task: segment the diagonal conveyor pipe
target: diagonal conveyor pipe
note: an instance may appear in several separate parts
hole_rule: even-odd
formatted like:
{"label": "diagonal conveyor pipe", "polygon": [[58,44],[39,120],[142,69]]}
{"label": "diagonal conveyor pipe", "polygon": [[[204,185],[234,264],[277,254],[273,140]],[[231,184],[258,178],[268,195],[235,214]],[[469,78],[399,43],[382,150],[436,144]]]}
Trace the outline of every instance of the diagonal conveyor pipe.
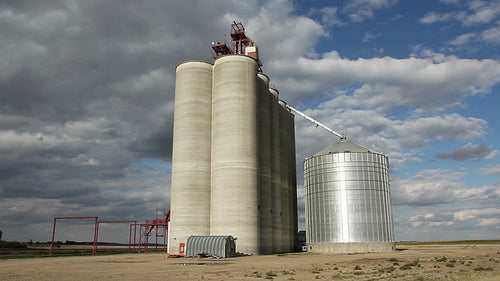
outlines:
{"label": "diagonal conveyor pipe", "polygon": [[345,137],[339,133],[331,129],[325,125],[318,121],[308,116],[300,111],[289,105],[286,105],[289,109],[295,112],[306,119],[316,124],[316,125],[321,127],[333,134],[337,136],[337,137],[341,139],[345,139]]}

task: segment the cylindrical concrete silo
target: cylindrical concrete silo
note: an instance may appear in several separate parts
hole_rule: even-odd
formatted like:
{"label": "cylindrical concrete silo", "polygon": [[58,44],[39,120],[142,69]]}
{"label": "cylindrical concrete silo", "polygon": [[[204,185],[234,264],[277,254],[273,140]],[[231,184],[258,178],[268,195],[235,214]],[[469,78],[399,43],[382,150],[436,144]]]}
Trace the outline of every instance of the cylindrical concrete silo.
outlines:
{"label": "cylindrical concrete silo", "polygon": [[179,243],[186,243],[188,237],[192,235],[210,235],[210,188],[211,166],[211,122],[212,100],[212,81],[213,65],[203,62],[186,62],[176,66],[175,102],[172,161],[171,192],[171,221],[168,234],[168,252],[173,253],[179,253]]}
{"label": "cylindrical concrete silo", "polygon": [[272,200],[272,245],[273,253],[277,253],[283,251],[281,246],[282,228],[281,215],[280,184],[281,180],[280,159],[280,133],[279,118],[281,106],[278,103],[279,92],[275,89],[270,88],[269,91],[271,99],[270,107],[271,115],[271,170]]}
{"label": "cylindrical concrete silo", "polygon": [[390,200],[389,171],[388,159],[386,155],[371,151],[366,148],[353,143],[345,139],[341,140],[304,161],[304,183],[306,191],[306,213],[307,241],[308,251],[317,252],[382,252],[394,250],[394,240],[391,201]]}
{"label": "cylindrical concrete silo", "polygon": [[289,142],[290,144],[289,135],[289,112],[284,101],[280,100],[279,103],[280,107],[279,112],[279,122],[280,144],[280,190],[281,212],[281,232],[282,236],[281,241],[281,251],[286,252],[290,251],[289,247],[290,245],[290,213],[289,211],[290,203],[289,172]]}
{"label": "cylindrical concrete silo", "polygon": [[258,118],[258,155],[259,177],[259,189],[260,231],[261,238],[260,245],[260,254],[268,254],[272,253],[272,195],[271,172],[271,129],[270,108],[271,96],[269,92],[269,78],[265,75],[261,73],[258,73],[258,110],[257,114]]}
{"label": "cylindrical concrete silo", "polygon": [[258,66],[256,61],[250,57],[235,55],[219,57],[214,64],[213,90],[212,127],[212,190],[210,235],[231,235],[238,238],[236,243],[238,252],[250,254],[258,254],[260,237],[259,222],[258,197],[257,108],[257,78]]}
{"label": "cylindrical concrete silo", "polygon": [[297,219],[298,214],[297,211],[297,191],[296,168],[296,160],[295,137],[295,130],[294,115],[290,113],[289,114],[288,130],[289,134],[289,144],[288,151],[289,159],[288,163],[289,167],[288,169],[289,173],[288,174],[289,196],[290,204],[289,208],[290,216],[290,251],[296,251],[297,241],[298,228]]}

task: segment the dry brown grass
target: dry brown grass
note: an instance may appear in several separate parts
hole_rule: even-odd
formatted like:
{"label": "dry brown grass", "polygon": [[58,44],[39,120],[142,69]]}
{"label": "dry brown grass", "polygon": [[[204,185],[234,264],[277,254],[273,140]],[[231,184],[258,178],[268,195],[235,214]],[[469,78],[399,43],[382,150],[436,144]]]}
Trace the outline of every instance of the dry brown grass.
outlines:
{"label": "dry brown grass", "polygon": [[323,255],[307,253],[242,257],[223,259],[193,259],[189,258],[167,259],[165,254],[133,254],[98,256],[38,258],[32,259],[12,259],[0,261],[0,275],[2,280],[191,280],[359,280],[480,280],[484,281],[500,280],[500,244],[458,244],[446,245],[440,243],[421,245],[399,245],[399,251],[387,253],[375,253],[348,255],[337,255],[331,254]]}

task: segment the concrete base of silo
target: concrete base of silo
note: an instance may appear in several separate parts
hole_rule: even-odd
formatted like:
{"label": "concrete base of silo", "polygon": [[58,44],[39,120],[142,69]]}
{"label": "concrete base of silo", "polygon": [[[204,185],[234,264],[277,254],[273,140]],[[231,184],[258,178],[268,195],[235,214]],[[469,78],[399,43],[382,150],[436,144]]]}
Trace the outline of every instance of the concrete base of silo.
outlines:
{"label": "concrete base of silo", "polygon": [[395,242],[353,242],[351,243],[307,243],[307,252],[330,253],[357,253],[380,252],[390,252],[395,250]]}

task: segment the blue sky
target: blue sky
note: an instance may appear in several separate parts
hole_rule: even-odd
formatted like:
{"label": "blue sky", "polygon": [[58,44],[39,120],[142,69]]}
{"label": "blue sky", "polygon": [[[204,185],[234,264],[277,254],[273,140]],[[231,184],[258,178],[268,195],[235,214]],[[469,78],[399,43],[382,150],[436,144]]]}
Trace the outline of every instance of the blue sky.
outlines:
{"label": "blue sky", "polygon": [[[210,60],[210,42],[224,39],[233,20],[242,21],[247,33],[259,47],[264,72],[271,78],[270,85],[279,89],[281,99],[347,136],[354,142],[387,154],[391,165],[391,187],[397,240],[488,239],[500,237],[500,166],[499,162],[500,118],[500,1],[442,0],[427,1],[405,0],[300,1],[282,0],[258,1],[195,1],[189,6],[183,1],[21,1],[0,1],[0,153],[0,227],[6,240],[45,241],[50,239],[53,216],[98,216],[103,220],[154,219],[156,207],[168,209],[170,200],[170,173],[175,74],[176,65],[187,60]],[[336,137],[297,116],[296,133],[299,203],[299,228],[304,229],[302,160],[336,141]],[[56,240],[89,240],[81,223],[66,223]],[[128,240],[128,228],[108,224],[100,234],[101,241]]]}
{"label": "blue sky", "polygon": [[[441,239],[443,234],[452,231],[451,239],[498,237],[499,232],[498,207],[498,150],[500,113],[497,108],[500,104],[498,69],[500,34],[499,3],[494,1],[341,1],[332,6],[332,1],[295,1],[295,15],[308,17],[321,24],[324,32],[309,55],[311,66],[325,59],[325,53],[336,52],[333,62],[346,68],[361,61],[372,71],[381,70],[388,73],[378,75],[379,80],[363,77],[362,70],[352,72],[356,78],[343,80],[320,89],[326,91],[320,102],[308,103],[306,99],[299,99],[302,107],[330,123],[333,128],[343,131],[354,140],[366,146],[383,151],[390,156],[392,165],[391,173],[397,240]],[[359,120],[360,131],[343,126],[342,115],[348,117],[362,115],[375,120]],[[495,65],[494,69],[481,68],[474,71],[467,66],[491,64]],[[338,120],[321,113],[331,106],[333,116],[337,111]],[[481,72],[493,74],[488,82],[480,78]],[[475,214],[464,216],[477,222],[462,219],[457,213]],[[361,97],[356,101],[342,100],[346,97]],[[391,71],[397,78],[401,73],[407,77],[391,79]],[[370,102],[374,94],[381,103]],[[402,132],[394,134],[394,127]],[[348,105],[341,109],[335,105]],[[369,131],[373,125],[377,130]]]}

